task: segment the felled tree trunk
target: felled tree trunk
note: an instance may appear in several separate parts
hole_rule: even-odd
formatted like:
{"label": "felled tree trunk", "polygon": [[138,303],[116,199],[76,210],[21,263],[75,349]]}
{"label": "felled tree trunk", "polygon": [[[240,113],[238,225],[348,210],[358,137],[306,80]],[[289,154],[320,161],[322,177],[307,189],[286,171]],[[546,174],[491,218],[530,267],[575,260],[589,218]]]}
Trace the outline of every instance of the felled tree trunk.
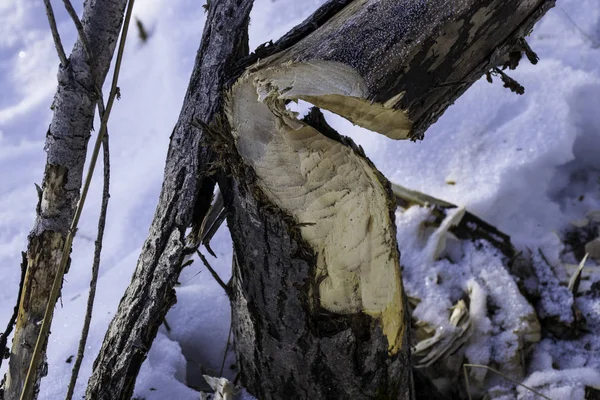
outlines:
{"label": "felled tree trunk", "polygon": [[[85,1],[82,23],[94,61],[93,72],[81,41],[77,41],[68,60],[68,65],[60,65],[58,72],[58,87],[52,107],[54,114],[46,138],[47,160],[37,208],[37,218],[28,239],[26,262],[27,269],[23,285],[15,331],[8,368],[3,387],[5,399],[18,399],[21,394],[55,276],[58,269],[63,247],[79,198],[88,142],[93,121],[97,97],[96,87],[101,87],[108,71],[122,24],[126,0],[115,0],[102,2]],[[45,347],[39,364],[33,366],[32,372],[35,383],[33,391],[24,395],[25,399],[37,398],[40,380],[47,370]]]}
{"label": "felled tree trunk", "polygon": [[223,186],[235,253],[232,304],[236,348],[243,385],[259,399],[299,398],[304,399],[409,399],[414,397],[410,358],[407,307],[402,287],[394,221],[395,203],[387,181],[357,147],[328,128],[315,109],[303,120],[286,108],[289,101],[303,100],[343,116],[352,122],[393,139],[418,139],[449,105],[486,71],[521,55],[522,38],[553,2],[520,0],[423,2],[382,0],[378,1],[353,1],[319,28],[289,48],[258,60],[232,85],[226,106],[227,125],[235,140],[223,149],[234,148],[238,155],[223,153],[232,165],[231,178]]}

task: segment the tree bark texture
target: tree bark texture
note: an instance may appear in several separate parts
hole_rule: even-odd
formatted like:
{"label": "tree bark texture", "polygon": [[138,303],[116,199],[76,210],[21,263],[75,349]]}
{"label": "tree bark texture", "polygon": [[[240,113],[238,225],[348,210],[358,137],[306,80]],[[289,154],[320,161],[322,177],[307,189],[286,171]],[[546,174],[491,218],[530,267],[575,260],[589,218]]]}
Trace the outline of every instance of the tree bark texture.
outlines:
{"label": "tree bark texture", "polygon": [[[99,1],[87,0],[84,5],[82,23],[94,60],[93,72],[80,38],[75,44],[67,65],[60,65],[58,72],[58,87],[52,106],[54,115],[46,136],[47,159],[34,226],[28,238],[27,255],[27,269],[19,305],[19,310],[9,363],[9,368],[4,380],[3,395],[5,399],[18,399],[21,393],[55,276],[58,269],[63,247],[79,198],[86,153],[94,116],[94,109],[98,100],[96,87],[101,87],[108,72],[123,20],[126,0]],[[25,398],[36,398],[40,380],[47,370],[45,351],[40,364],[35,366],[35,382],[34,393],[28,393]]]}
{"label": "tree bark texture", "polygon": [[[435,1],[381,0],[374,1],[354,0],[322,27],[288,49],[259,62],[254,69],[265,69],[287,63],[300,64],[317,60],[343,64],[358,73],[366,86],[366,100],[400,111],[408,117],[409,129],[405,136],[393,137],[418,139],[465,90],[491,68],[507,63],[512,52],[522,52],[521,41],[532,29],[535,22],[554,5],[555,0],[457,0]],[[376,124],[369,126],[368,121],[352,121],[368,128],[377,128]],[[327,104],[324,108],[336,109],[335,105]]]}
{"label": "tree bark texture", "polygon": [[222,93],[235,63],[248,54],[247,29],[252,0],[214,0],[209,3],[207,21],[180,116],[172,134],[165,169],[163,186],[154,219],[131,282],[107,331],[99,354],[96,358],[86,393],[86,399],[129,399],[134,391],[135,379],[168,309],[176,302],[174,287],[180,272],[183,259],[190,244],[186,242],[186,229],[193,224],[195,230],[208,210],[214,187],[211,175],[212,155],[204,143],[205,132],[193,122],[211,121],[222,108]]}
{"label": "tree bark texture", "polygon": [[[521,54],[520,44],[535,22],[554,4],[554,0],[461,0],[433,1],[381,0],[330,1],[276,43],[263,46],[236,65],[235,59],[242,56],[251,1],[212,0],[201,46],[180,119],[171,138],[164,183],[157,212],[131,284],[108,331],[88,387],[86,398],[126,398],[131,395],[136,375],[168,308],[176,301],[173,289],[186,251],[185,229],[192,225],[196,231],[206,213],[213,187],[211,172],[216,172],[225,197],[236,260],[232,290],[233,321],[243,383],[260,398],[412,398],[407,329],[402,331],[398,349],[392,349],[377,319],[361,312],[340,314],[317,307],[319,299],[314,283],[317,255],[300,232],[306,226],[268,197],[249,161],[239,156],[222,109],[222,93],[241,75],[262,90],[261,95],[272,96],[274,86],[280,97],[268,98],[279,107],[286,101],[301,99],[338,113],[356,123],[394,138],[421,138],[424,132],[470,85],[491,68],[505,64],[511,53]],[[337,136],[342,150],[369,165],[361,151]],[[385,189],[387,203],[394,203],[386,182],[373,167],[376,183]],[[325,125],[316,124],[320,134],[329,137]],[[389,243],[390,253],[397,251],[395,240]],[[376,214],[392,214],[385,206]],[[210,131],[223,134],[218,140]],[[406,311],[399,318],[407,322]],[[203,137],[211,145],[203,147]]]}
{"label": "tree bark texture", "polygon": [[[308,124],[330,140],[352,147],[355,156],[365,159],[361,151],[330,131],[326,124],[295,120],[293,115],[285,110],[285,101],[304,100],[339,114],[357,124],[396,139],[418,139],[469,86],[491,68],[505,64],[510,57],[521,56],[523,37],[530,32],[535,22],[555,3],[551,0],[427,1],[420,2],[391,0],[369,1],[358,0],[348,4],[320,27],[286,49],[257,58],[233,87],[227,109],[235,143],[223,147],[236,149],[242,157],[228,154],[232,179],[221,182],[234,246],[234,271],[231,294],[235,343],[243,386],[260,399],[298,398],[303,399],[409,399],[414,397],[410,362],[408,332],[404,331],[398,352],[392,352],[382,319],[365,312],[333,312],[324,305],[319,286],[319,258],[323,250],[309,241],[306,227],[315,224],[304,219],[309,203],[293,208],[297,198],[281,192],[289,172],[289,181],[297,181],[296,171],[306,168],[304,152],[315,154],[323,149],[310,148],[313,137],[306,134],[307,147],[295,143]],[[278,141],[294,142],[290,155],[282,155],[283,144],[270,154],[269,146]],[[263,102],[274,115],[261,114],[252,102]],[[314,183],[312,170],[306,170],[304,183],[308,186]],[[320,187],[312,187],[297,195],[307,198]],[[394,206],[377,212],[393,216]],[[387,187],[385,179],[375,171],[380,183]],[[352,223],[349,219],[345,232],[352,232]],[[354,183],[349,180],[345,189],[352,191]],[[384,273],[392,280],[393,268]],[[388,204],[392,204],[391,193],[387,191]],[[244,108],[255,107],[245,116]],[[408,318],[403,300],[404,321]],[[254,85],[247,92],[242,85]],[[396,248],[395,236],[389,247]],[[316,185],[329,185],[327,180]],[[280,159],[287,157],[289,165]]]}
{"label": "tree bark texture", "polygon": [[[328,2],[316,11],[311,18],[287,34],[275,44],[264,48],[259,54],[247,55],[247,24],[252,1],[240,0],[212,0],[209,4],[207,20],[190,82],[179,119],[173,132],[166,164],[163,187],[149,235],[144,245],[132,280],[104,339],[101,350],[94,364],[94,370],[89,381],[86,398],[97,399],[127,398],[131,396],[139,369],[162,321],[168,310],[176,302],[174,289],[184,256],[198,245],[200,225],[209,208],[214,184],[211,175],[218,170],[212,166],[215,157],[206,145],[206,132],[193,122],[208,123],[221,111],[224,91],[256,58],[289,47],[320,26],[331,16],[344,7],[351,0],[337,0]],[[191,225],[193,229],[188,241],[184,239],[184,230]],[[150,311],[141,313],[149,304],[153,307]]]}
{"label": "tree bark texture", "polygon": [[[276,207],[261,192],[250,169],[234,179],[225,195],[229,212],[228,224],[234,241],[234,267],[232,285],[232,318],[236,352],[244,386],[259,399],[414,399],[410,355],[408,329],[403,331],[401,348],[390,356],[388,340],[377,321],[366,313],[336,314],[315,305],[318,301],[314,281],[317,265],[317,258],[313,249],[302,237],[296,220]],[[409,314],[403,312],[404,326],[408,328]]]}

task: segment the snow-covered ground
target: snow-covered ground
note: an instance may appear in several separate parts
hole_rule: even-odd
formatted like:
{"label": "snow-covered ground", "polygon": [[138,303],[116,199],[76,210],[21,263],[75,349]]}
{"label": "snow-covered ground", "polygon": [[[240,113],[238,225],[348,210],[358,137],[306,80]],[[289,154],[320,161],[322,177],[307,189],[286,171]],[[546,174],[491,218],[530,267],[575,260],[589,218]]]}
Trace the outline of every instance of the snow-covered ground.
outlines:
{"label": "snow-covered ground", "polygon": [[[596,0],[558,0],[557,5],[535,28],[528,42],[542,59],[535,67],[524,61],[511,75],[527,88],[524,96],[518,96],[503,88],[497,79],[492,85],[480,79],[428,130],[424,142],[395,142],[352,126],[347,121],[328,115],[329,122],[342,133],[353,137],[391,181],[462,206],[508,233],[518,248],[543,248],[550,260],[558,260],[561,248],[556,233],[600,206],[600,2]],[[144,22],[151,35],[147,44],[142,44],[132,29],[119,82],[122,98],[114,107],[109,126],[112,156],[112,187],[97,297],[87,349],[75,396],[82,395],[105,330],[130,279],[153,214],[159,192],[169,136],[177,118],[203,28],[205,13],[198,0],[137,0],[134,14]],[[37,198],[34,183],[41,183],[45,161],[44,138],[51,116],[50,106],[56,85],[57,60],[42,2],[31,0],[1,0],[0,5],[0,227],[0,327],[8,321],[14,305],[20,273],[20,252],[26,248],[26,237],[34,221]],[[196,262],[183,271],[177,291],[178,302],[166,317],[171,331],[162,326],[138,378],[135,395],[148,399],[197,399],[199,393],[184,385],[201,386],[201,372],[218,376],[229,330],[229,308],[226,296],[210,275]],[[72,366],[66,359],[75,354],[84,315],[101,192],[101,179],[93,183],[75,242],[71,266],[63,289],[62,306],[57,307],[48,348],[49,375],[42,380],[41,399],[64,398]],[[582,399],[581,383],[600,385],[600,339],[589,336],[585,344],[545,340],[536,347],[525,384],[542,387],[544,382],[567,382],[545,393],[553,399]],[[283,34],[310,14],[323,0],[255,0],[250,29],[251,48]],[[227,230],[222,228],[211,245],[219,257],[210,262],[223,277],[230,275],[231,243]],[[401,235],[408,232],[420,212],[413,211],[399,218],[399,238],[404,263],[419,259],[422,249]],[[58,24],[66,50],[71,48],[76,32],[59,2],[55,2]],[[586,304],[586,314],[600,321],[600,302]],[[236,373],[228,367],[235,361],[230,353],[223,375],[231,377]]]}

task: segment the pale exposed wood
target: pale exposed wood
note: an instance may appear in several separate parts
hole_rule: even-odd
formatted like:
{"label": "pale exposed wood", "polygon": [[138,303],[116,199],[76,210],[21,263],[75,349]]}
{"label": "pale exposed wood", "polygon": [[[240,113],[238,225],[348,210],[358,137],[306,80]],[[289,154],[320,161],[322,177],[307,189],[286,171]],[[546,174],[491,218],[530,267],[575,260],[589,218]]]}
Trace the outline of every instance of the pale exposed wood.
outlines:
{"label": "pale exposed wood", "polygon": [[[235,254],[232,305],[235,346],[242,375],[242,382],[252,394],[261,399],[297,398],[302,399],[388,398],[403,399],[413,398],[408,329],[403,332],[400,349],[390,353],[388,340],[377,320],[364,313],[338,314],[319,307],[318,292],[314,279],[317,266],[317,259],[313,248],[303,239],[297,222],[276,207],[262,191],[252,170],[241,166],[236,181],[230,181],[230,187],[224,194],[229,213],[228,223],[233,237]],[[317,114],[308,122],[320,131],[327,129]],[[395,204],[390,201],[386,210],[392,221]],[[386,180],[380,175],[381,183],[390,189]],[[408,313],[404,313],[404,325],[408,326]]]}

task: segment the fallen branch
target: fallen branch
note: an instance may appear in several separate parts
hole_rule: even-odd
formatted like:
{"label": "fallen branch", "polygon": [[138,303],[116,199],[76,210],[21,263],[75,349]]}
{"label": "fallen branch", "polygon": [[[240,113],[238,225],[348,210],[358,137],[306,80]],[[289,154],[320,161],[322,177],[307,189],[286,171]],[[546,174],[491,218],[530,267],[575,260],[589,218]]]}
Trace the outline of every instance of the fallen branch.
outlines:
{"label": "fallen branch", "polygon": [[[484,239],[498,249],[508,260],[512,260],[515,256],[515,251],[509,236],[495,227],[468,211],[466,211],[457,225],[450,228],[450,230],[458,239]],[[435,223],[440,224],[446,216],[447,211],[458,207],[453,204],[419,192],[411,190],[397,184],[392,184],[392,190],[399,207],[406,209],[413,205],[417,205],[425,207],[433,207],[432,213],[436,218]]]}

